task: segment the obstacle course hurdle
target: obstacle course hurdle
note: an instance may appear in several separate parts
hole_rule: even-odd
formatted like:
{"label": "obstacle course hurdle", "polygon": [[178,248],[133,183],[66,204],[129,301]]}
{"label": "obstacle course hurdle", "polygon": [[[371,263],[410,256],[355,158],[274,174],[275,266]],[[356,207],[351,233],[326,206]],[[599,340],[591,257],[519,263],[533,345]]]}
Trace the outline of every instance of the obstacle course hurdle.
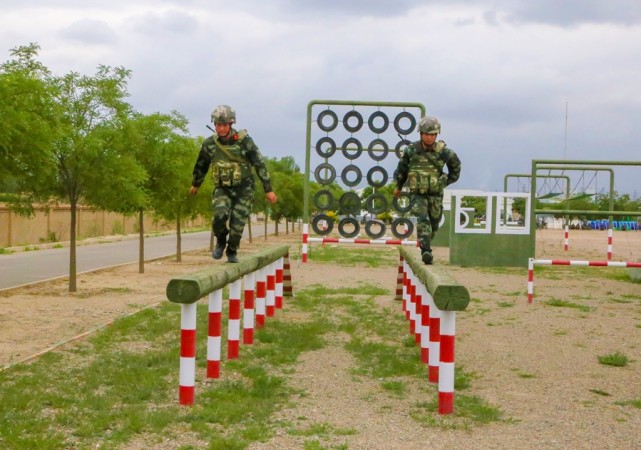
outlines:
{"label": "obstacle course hurdle", "polygon": [[209,294],[209,303],[207,349],[207,378],[218,378],[220,374],[222,327],[222,307],[223,289],[229,284],[228,360],[238,358],[240,343],[241,284],[244,280],[245,301],[244,305],[243,344],[253,344],[254,312],[255,304],[255,326],[262,327],[265,323],[265,316],[273,316],[276,309],[283,307],[283,296],[292,296],[291,276],[289,272],[289,246],[278,246],[240,259],[238,264],[215,264],[204,270],[170,280],[166,288],[167,300],[181,305],[180,369],[179,382],[179,404],[184,405],[193,405],[195,396],[197,300]]}
{"label": "obstacle course hurdle", "polygon": [[528,261],[528,283],[527,287],[528,297],[528,303],[532,303],[534,291],[534,265],[552,265],[569,266],[612,267],[635,268],[641,268],[641,262],[628,262],[606,261],[594,261],[572,260],[549,260],[529,258]]}
{"label": "obstacle course hurdle", "polygon": [[399,246],[399,264],[397,280],[396,298],[403,301],[403,308],[410,325],[410,333],[414,335],[416,343],[421,345],[421,362],[428,365],[427,375],[430,382],[438,383],[438,414],[453,414],[454,398],[455,321],[455,312],[465,310],[470,300],[468,289],[458,283],[439,266],[424,265],[418,253]]}

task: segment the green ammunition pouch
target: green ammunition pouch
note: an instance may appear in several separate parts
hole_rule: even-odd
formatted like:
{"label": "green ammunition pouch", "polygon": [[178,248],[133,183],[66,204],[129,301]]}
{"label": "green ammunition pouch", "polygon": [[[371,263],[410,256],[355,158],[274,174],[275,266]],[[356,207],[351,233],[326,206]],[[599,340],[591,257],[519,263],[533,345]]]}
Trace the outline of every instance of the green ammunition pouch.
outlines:
{"label": "green ammunition pouch", "polygon": [[408,174],[407,184],[411,193],[425,195],[435,195],[442,194],[445,184],[442,179],[444,162],[441,158],[442,151],[445,147],[444,141],[440,141],[435,144],[434,151],[422,152],[415,152],[410,159],[410,166]]}
{"label": "green ammunition pouch", "polygon": [[215,134],[213,141],[215,145],[215,156],[212,165],[212,174],[215,186],[234,187],[239,185],[246,179],[252,176],[249,162],[244,158],[241,145],[243,140],[247,134],[246,130],[242,130],[235,135],[233,143],[229,145],[222,144]]}

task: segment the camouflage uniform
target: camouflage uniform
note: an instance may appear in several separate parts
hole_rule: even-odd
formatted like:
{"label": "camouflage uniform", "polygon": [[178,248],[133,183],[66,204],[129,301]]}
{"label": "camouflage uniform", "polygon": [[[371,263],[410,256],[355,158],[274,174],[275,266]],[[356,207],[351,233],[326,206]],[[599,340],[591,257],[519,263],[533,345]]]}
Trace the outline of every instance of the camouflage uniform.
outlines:
{"label": "camouflage uniform", "polygon": [[[421,140],[408,145],[399,161],[395,174],[397,189],[401,190],[407,181],[409,189],[413,215],[417,216],[417,235],[422,254],[429,252],[431,259],[431,241],[437,231],[442,218],[443,200],[443,192],[445,187],[455,182],[459,179],[461,167],[461,161],[455,152],[447,146],[444,141],[437,141],[427,149]],[[448,170],[447,174],[443,172],[444,165]]]}
{"label": "camouflage uniform", "polygon": [[[235,255],[240,243],[245,225],[252,209],[254,193],[254,181],[251,170],[252,166],[261,182],[265,194],[272,191],[271,181],[262,156],[257,146],[245,130],[238,131],[232,128],[229,141],[223,142],[216,133],[204,140],[196,163],[194,167],[192,185],[197,188],[201,185],[211,165],[214,180],[212,230],[218,241],[218,245],[227,246],[227,255]],[[226,223],[229,219],[229,229]]]}

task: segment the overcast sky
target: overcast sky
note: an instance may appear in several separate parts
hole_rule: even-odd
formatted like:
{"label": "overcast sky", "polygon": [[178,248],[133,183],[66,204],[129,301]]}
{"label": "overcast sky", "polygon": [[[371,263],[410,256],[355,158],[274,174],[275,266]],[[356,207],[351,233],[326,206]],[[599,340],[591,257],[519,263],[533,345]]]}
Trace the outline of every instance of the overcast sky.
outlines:
{"label": "overcast sky", "polygon": [[[92,76],[99,64],[124,67],[133,71],[129,84],[130,102],[141,113],[178,111],[189,119],[192,135],[206,135],[211,111],[217,104],[230,104],[238,111],[238,128],[247,128],[266,157],[293,156],[300,167],[305,168],[307,105],[313,99],[420,103],[443,123],[441,138],[460,155],[463,165],[461,180],[451,188],[503,191],[504,176],[509,173],[530,173],[532,159],[574,160],[641,161],[639,139],[641,124],[641,0],[238,0],[234,2],[213,0],[109,0],[0,0],[0,60],[10,59],[10,49],[36,41],[41,47],[40,60],[57,75],[75,71]],[[641,166],[615,168],[615,190],[641,196]],[[608,174],[572,172],[572,191],[607,187]],[[371,166],[371,161],[358,160],[363,169]],[[517,183],[510,183],[510,190],[517,190]]]}

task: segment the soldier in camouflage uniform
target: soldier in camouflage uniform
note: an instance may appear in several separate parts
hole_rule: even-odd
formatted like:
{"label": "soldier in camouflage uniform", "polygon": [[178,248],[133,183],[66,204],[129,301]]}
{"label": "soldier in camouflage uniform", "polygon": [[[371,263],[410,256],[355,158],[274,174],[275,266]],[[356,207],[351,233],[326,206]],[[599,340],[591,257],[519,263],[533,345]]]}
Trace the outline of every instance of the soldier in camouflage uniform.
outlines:
{"label": "soldier in camouflage uniform", "polygon": [[215,127],[215,133],[204,140],[193,171],[193,177],[190,194],[196,194],[211,166],[214,180],[212,229],[216,239],[216,246],[212,253],[213,259],[221,259],[225,251],[229,262],[238,263],[237,252],[246,222],[251,212],[254,193],[254,181],[251,170],[252,166],[261,182],[267,201],[273,204],[278,200],[272,189],[270,178],[260,151],[245,129],[238,131],[232,127],[236,120],[236,112],[229,105],[220,105],[213,110],[211,117]]}
{"label": "soldier in camouflage uniform", "polygon": [[[447,146],[443,140],[436,141],[437,134],[442,130],[438,118],[426,116],[422,118],[419,123],[420,141],[409,144],[400,159],[395,173],[396,187],[393,194],[397,199],[406,183],[409,189],[412,212],[417,218],[417,235],[424,264],[432,264],[433,260],[431,242],[438,229],[442,217],[444,188],[460,179],[461,161],[455,152]],[[442,169],[447,166],[447,173]]]}

